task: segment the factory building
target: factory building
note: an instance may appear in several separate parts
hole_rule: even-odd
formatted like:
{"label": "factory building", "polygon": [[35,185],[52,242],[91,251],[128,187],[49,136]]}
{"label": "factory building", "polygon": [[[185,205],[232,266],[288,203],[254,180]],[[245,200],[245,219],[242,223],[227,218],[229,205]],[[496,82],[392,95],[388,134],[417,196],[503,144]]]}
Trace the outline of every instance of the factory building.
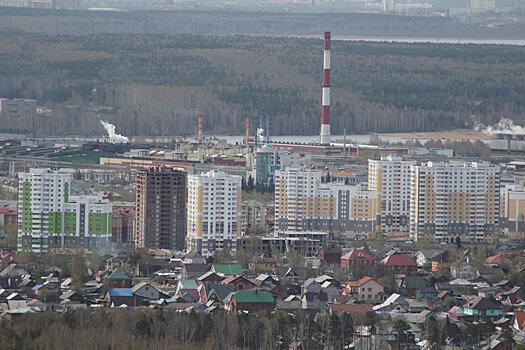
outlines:
{"label": "factory building", "polygon": [[137,184],[136,193],[136,214],[135,235],[134,240],[137,248],[153,248],[175,250],[181,251],[185,249],[186,225],[186,173],[168,167],[152,167],[138,172],[136,179]]}
{"label": "factory building", "polygon": [[381,222],[380,224],[382,232],[388,235],[394,235],[400,233],[408,233],[409,227],[410,197],[410,166],[415,165],[415,161],[409,160],[404,160],[400,157],[392,156],[387,156],[377,160],[369,160],[368,175],[368,190],[379,192],[381,199]]}
{"label": "factory building", "polygon": [[44,169],[32,168],[28,173],[19,173],[19,205],[18,228],[18,250],[22,252],[47,253],[51,247],[80,247],[90,249],[103,249],[110,248],[112,227],[112,206],[107,199],[97,196],[70,196],[70,189],[71,173],[57,169]]}
{"label": "factory building", "polygon": [[414,241],[424,239],[433,241],[450,243],[460,241],[474,243],[492,241],[495,237],[499,222],[500,209],[499,168],[486,163],[437,163],[429,162],[425,165],[412,166],[410,177],[411,186],[410,193],[410,235]]}
{"label": "factory building", "polygon": [[12,99],[0,98],[0,116],[6,118],[12,117],[16,118],[20,117],[31,118],[36,116],[36,100],[28,99]]}
{"label": "factory building", "polygon": [[220,171],[213,170],[199,175],[188,175],[187,239],[187,251],[200,251],[204,257],[213,255],[218,250],[225,249],[233,253],[237,250],[241,236],[241,183],[242,179],[240,176],[230,175]]}

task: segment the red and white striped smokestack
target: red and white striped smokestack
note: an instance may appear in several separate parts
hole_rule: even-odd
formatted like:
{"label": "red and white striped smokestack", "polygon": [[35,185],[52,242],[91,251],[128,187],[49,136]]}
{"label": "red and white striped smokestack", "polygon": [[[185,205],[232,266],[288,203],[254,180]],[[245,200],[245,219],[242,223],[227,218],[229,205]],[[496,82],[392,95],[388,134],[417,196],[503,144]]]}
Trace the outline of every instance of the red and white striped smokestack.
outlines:
{"label": "red and white striped smokestack", "polygon": [[324,37],[324,57],[323,74],[322,97],[322,117],[321,124],[320,141],[321,145],[330,145],[330,59],[331,37],[330,32],[325,32]]}

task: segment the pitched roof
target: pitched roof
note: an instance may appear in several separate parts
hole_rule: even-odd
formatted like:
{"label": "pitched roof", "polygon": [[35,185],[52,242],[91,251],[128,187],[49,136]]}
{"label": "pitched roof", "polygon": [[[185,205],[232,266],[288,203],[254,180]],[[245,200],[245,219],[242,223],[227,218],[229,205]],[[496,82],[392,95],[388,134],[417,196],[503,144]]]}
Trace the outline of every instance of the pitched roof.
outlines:
{"label": "pitched roof", "polygon": [[353,248],[350,252],[346,254],[341,257],[342,260],[350,260],[354,261],[363,260],[375,260],[375,257],[374,257],[364,249]]}
{"label": "pitched roof", "polygon": [[325,254],[339,254],[339,256],[342,252],[341,247],[337,245],[323,245],[318,249],[320,250],[322,249]]}
{"label": "pitched roof", "polygon": [[332,312],[342,312],[356,314],[364,314],[368,312],[373,312],[373,305],[371,304],[330,304],[329,306]]}
{"label": "pitched roof", "polygon": [[506,258],[499,254],[492,256],[485,259],[485,262],[491,264],[512,264],[512,262],[510,259]]}
{"label": "pitched roof", "polygon": [[417,266],[417,265],[408,255],[402,254],[395,254],[387,256],[379,263],[389,266]]}
{"label": "pitched roof", "polygon": [[436,249],[426,249],[418,252],[419,253],[420,253],[428,260],[438,257],[446,252],[444,250]]}
{"label": "pitched roof", "polygon": [[209,265],[207,264],[184,264],[183,269],[183,271],[193,273],[204,273],[208,271],[209,269]]}
{"label": "pitched roof", "polygon": [[525,325],[525,311],[515,311],[514,314],[514,318],[516,322],[519,329],[522,331]]}
{"label": "pitched roof", "polygon": [[205,289],[206,295],[209,299],[213,292],[214,292],[220,300],[224,300],[230,293],[234,292],[234,286],[230,285],[220,284],[209,284],[204,287]]}
{"label": "pitched roof", "polygon": [[486,310],[487,309],[500,309],[502,308],[498,305],[490,301],[484,297],[478,297],[468,303],[464,306],[470,309]]}
{"label": "pitched roof", "polygon": [[243,274],[244,270],[240,264],[212,264],[212,269],[215,273],[219,274],[228,275],[239,274]]}
{"label": "pitched roof", "polygon": [[131,280],[131,277],[119,269],[117,267],[117,269],[113,271],[110,275],[106,276],[107,279],[112,280]]}
{"label": "pitched roof", "polygon": [[198,287],[198,285],[196,281],[194,280],[181,279],[180,281],[179,279],[179,289],[197,289]]}
{"label": "pitched roof", "polygon": [[251,290],[249,291],[238,291],[232,294],[232,298],[238,303],[273,303],[274,299],[272,293],[264,290]]}
{"label": "pitched roof", "polygon": [[366,276],[357,281],[351,281],[347,282],[346,286],[349,287],[359,287],[364,284],[372,280],[373,280],[373,278],[368,276]]}
{"label": "pitched roof", "polygon": [[131,288],[113,288],[108,291],[109,296],[114,297],[132,297],[133,295]]}

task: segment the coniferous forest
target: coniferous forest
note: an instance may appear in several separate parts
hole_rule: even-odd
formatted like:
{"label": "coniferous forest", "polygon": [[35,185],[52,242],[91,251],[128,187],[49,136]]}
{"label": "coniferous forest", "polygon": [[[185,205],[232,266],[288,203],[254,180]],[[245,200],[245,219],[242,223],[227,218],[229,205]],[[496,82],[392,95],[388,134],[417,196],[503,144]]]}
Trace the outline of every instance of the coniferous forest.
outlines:
{"label": "coniferous forest", "polygon": [[[322,71],[322,41],[317,39],[231,35],[218,36],[151,34],[44,35],[7,31],[0,34],[0,97],[36,99],[39,104],[53,109],[53,115],[30,120],[16,119],[0,121],[3,127],[35,129],[47,135],[103,135],[104,131],[98,120],[103,119],[116,124],[118,132],[127,135],[173,135],[194,134],[196,112],[206,114],[206,134],[241,134],[244,116],[272,118],[273,134],[316,134],[319,130]],[[517,124],[525,120],[525,47],[504,45],[437,44],[425,43],[417,44],[334,40],[332,44],[332,134],[342,134],[344,128],[349,133],[412,131],[427,131],[471,127],[474,119],[490,125],[502,118],[512,118]]]}

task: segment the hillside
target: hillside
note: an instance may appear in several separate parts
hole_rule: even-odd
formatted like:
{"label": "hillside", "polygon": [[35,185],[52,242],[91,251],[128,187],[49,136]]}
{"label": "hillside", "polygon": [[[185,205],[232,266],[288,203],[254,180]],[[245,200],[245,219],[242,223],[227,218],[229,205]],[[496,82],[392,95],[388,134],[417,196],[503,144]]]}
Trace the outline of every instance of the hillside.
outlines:
{"label": "hillside", "polygon": [[[33,127],[48,134],[103,134],[98,118],[109,120],[125,135],[177,135],[194,134],[193,99],[199,111],[206,113],[206,129],[208,133],[241,134],[243,116],[272,117],[274,134],[316,134],[319,129],[322,70],[322,41],[315,39],[239,36],[222,36],[103,34],[83,36],[63,36],[0,32],[0,96],[36,98],[39,104],[56,108],[55,116],[36,120],[3,120],[1,124],[10,127]],[[332,47],[332,127],[334,135],[346,128],[348,133],[427,131],[469,127],[474,117],[488,125],[504,117],[512,118],[518,123],[525,119],[525,79],[525,47],[494,45],[464,45],[385,43],[334,41]],[[85,106],[106,106],[89,110]]]}

